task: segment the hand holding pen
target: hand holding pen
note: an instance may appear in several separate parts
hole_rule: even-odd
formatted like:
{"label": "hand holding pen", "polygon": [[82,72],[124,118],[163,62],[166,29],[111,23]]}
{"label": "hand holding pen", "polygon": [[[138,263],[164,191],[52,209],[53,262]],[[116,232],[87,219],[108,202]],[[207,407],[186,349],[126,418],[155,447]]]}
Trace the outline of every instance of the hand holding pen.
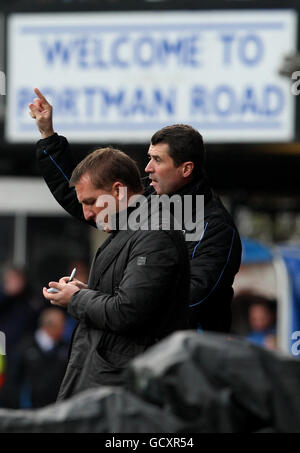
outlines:
{"label": "hand holding pen", "polygon": [[[65,277],[62,279],[61,278],[60,282],[61,283],[68,283],[73,281],[71,280],[73,280],[76,273],[76,268],[74,268],[70,276],[71,277],[67,277],[67,282],[65,282],[65,280],[64,282]],[[52,287],[50,288],[48,288],[47,291],[49,293],[55,293],[60,292],[60,290]],[[61,280],[62,280],[63,280],[62,282]]]}
{"label": "hand holding pen", "polygon": [[50,282],[48,289],[44,287],[43,290],[43,294],[46,299],[51,302],[51,304],[60,306],[66,308],[68,305],[72,296],[81,289],[87,288],[88,286],[77,280],[74,281],[74,277],[76,272],[76,267],[71,273],[70,277],[65,277],[61,278],[59,282]]}

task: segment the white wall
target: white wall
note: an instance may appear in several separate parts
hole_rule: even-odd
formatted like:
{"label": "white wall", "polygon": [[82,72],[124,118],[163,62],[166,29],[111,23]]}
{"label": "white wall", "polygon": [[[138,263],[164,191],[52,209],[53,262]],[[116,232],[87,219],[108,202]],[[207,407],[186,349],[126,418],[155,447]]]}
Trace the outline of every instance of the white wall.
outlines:
{"label": "white wall", "polygon": [[51,194],[47,186],[42,178],[10,177],[0,177],[0,215],[13,215],[22,214],[43,216],[44,215],[66,215],[66,212],[60,206]]}

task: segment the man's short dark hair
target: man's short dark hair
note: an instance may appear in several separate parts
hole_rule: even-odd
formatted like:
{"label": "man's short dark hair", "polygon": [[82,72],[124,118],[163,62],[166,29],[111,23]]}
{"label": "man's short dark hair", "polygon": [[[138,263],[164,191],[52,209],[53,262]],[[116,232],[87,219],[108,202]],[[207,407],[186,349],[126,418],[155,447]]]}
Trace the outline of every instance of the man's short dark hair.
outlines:
{"label": "man's short dark hair", "polygon": [[89,154],[77,165],[72,174],[70,181],[70,187],[74,187],[85,173],[90,176],[92,184],[98,189],[110,190],[113,184],[118,181],[123,183],[126,187],[134,193],[138,193],[144,190],[141,181],[141,177],[136,162],[123,152],[117,149],[110,147],[97,149]]}
{"label": "man's short dark hair", "polygon": [[175,125],[167,126],[156,132],[151,139],[151,144],[154,145],[161,143],[165,143],[169,145],[169,155],[173,160],[176,167],[187,161],[192,161],[194,164],[193,176],[196,177],[200,175],[204,165],[205,151],[203,139],[200,133],[191,126],[182,124],[177,124]]}

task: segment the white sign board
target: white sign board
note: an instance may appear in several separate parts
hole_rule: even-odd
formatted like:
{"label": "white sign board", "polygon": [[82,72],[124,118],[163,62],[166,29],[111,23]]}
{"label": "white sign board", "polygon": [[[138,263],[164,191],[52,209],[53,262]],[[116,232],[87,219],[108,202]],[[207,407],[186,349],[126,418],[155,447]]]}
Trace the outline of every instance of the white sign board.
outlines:
{"label": "white sign board", "polygon": [[155,12],[44,14],[16,14],[9,17],[8,38],[8,82],[6,140],[13,142],[32,142],[39,138],[34,122],[28,115],[28,104],[34,97],[33,88],[37,87],[47,96],[54,107],[54,124],[56,130],[74,142],[130,143],[147,142],[155,131],[165,125],[179,123],[191,124],[202,133],[206,142],[283,141],[293,139],[295,98],[291,94],[289,80],[279,76],[278,71],[284,55],[296,49],[296,13],[291,10],[237,10],[231,11]]}

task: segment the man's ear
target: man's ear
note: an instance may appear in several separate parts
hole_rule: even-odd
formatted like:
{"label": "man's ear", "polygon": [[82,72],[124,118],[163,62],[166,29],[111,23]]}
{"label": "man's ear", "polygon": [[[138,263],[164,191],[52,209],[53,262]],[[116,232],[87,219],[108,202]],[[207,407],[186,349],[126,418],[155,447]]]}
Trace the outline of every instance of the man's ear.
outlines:
{"label": "man's ear", "polygon": [[186,162],[184,162],[183,165],[182,170],[182,174],[184,178],[187,178],[191,176],[194,168],[194,162],[190,161]]}
{"label": "man's ear", "polygon": [[116,181],[112,186],[111,190],[116,199],[117,199],[121,202],[122,201],[126,201],[127,199],[127,187],[122,183],[118,181]]}

